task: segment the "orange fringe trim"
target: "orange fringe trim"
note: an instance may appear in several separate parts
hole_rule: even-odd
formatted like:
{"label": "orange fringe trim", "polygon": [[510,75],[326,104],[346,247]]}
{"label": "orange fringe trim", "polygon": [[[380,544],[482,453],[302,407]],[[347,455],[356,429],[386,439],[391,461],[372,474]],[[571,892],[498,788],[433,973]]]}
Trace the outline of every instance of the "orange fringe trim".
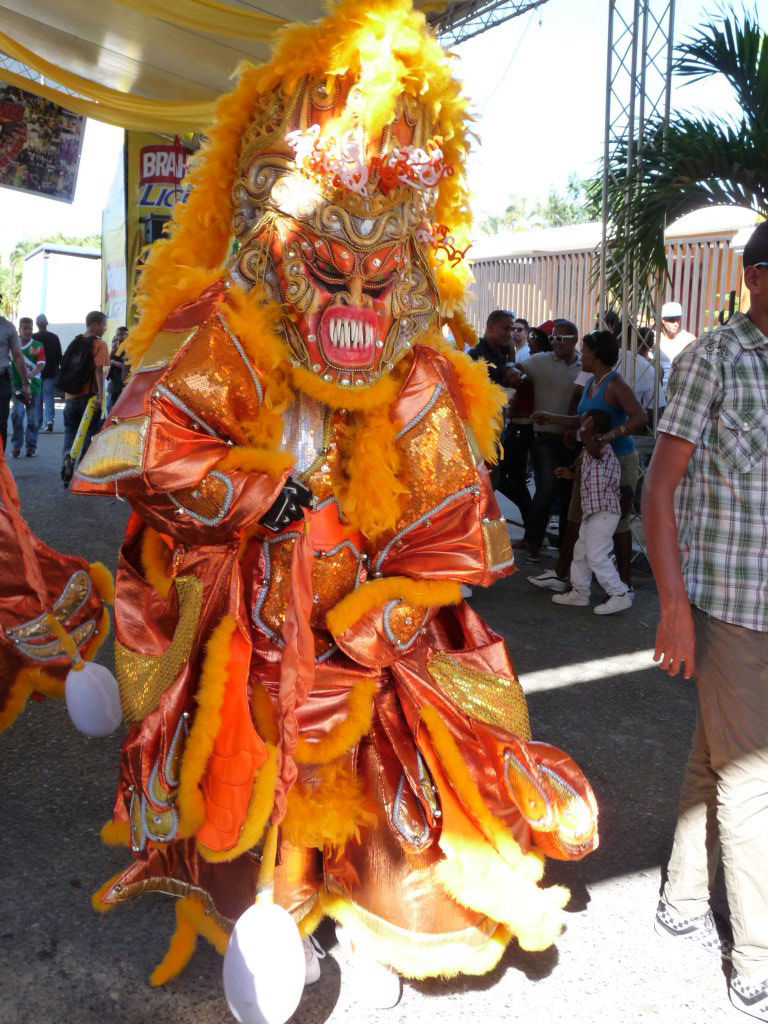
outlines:
{"label": "orange fringe trim", "polygon": [[193,897],[184,897],[176,901],[176,928],[171,939],[168,951],[163,959],[150,976],[150,983],[154,988],[163,985],[178,975],[188,963],[196,949],[198,936],[204,937],[222,956],[225,952],[229,939],[229,934],[207,913],[203,902]]}
{"label": "orange fringe trim", "polygon": [[206,645],[206,652],[196,697],[198,707],[182,759],[178,800],[180,821],[178,839],[195,835],[205,820],[205,806],[203,794],[199,787],[214,745],[215,739],[221,725],[221,707],[225,690],[232,638],[237,627],[233,616],[224,616],[212,633]]}
{"label": "orange fringe trim", "polygon": [[333,635],[338,636],[357,623],[368,612],[392,600],[400,599],[415,607],[433,608],[460,603],[461,597],[461,588],[459,583],[451,581],[416,581],[406,577],[395,576],[368,581],[346,596],[326,614],[326,624]]}

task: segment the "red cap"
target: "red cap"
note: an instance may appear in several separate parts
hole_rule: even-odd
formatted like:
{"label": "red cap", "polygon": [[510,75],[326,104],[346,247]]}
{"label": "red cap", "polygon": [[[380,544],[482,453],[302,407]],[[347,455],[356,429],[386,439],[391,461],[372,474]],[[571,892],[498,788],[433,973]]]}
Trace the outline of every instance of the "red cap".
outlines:
{"label": "red cap", "polygon": [[540,330],[549,335],[551,334],[554,328],[555,321],[551,319],[545,321],[539,325],[537,329]]}

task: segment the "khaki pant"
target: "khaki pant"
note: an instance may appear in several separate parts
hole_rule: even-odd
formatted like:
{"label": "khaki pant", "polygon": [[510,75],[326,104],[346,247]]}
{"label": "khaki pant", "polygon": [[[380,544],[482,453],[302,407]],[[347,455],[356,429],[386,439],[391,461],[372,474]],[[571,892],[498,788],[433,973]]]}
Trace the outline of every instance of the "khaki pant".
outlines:
{"label": "khaki pant", "polygon": [[706,913],[719,854],[722,858],[734,940],[733,967],[750,984],[760,983],[768,979],[768,634],[729,624],[694,609],[699,708],[692,746],[682,790],[680,810],[663,898],[684,918]]}

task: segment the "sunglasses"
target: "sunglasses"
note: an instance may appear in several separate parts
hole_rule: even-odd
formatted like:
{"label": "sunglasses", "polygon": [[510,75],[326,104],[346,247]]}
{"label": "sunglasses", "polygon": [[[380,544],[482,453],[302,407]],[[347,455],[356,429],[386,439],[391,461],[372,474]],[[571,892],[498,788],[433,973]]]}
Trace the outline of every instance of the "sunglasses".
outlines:
{"label": "sunglasses", "polygon": [[551,342],[566,342],[576,338],[576,335],[568,334],[554,334],[550,336]]}

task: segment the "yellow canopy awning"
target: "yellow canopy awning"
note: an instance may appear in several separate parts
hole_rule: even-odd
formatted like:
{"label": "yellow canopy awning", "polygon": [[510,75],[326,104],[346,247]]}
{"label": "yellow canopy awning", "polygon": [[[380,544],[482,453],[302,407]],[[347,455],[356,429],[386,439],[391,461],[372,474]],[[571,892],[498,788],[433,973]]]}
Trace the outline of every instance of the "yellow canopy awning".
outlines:
{"label": "yellow canopy awning", "polygon": [[[29,70],[0,65],[0,79],[51,99],[78,113],[127,128],[160,131],[204,130],[212,115],[216,97],[230,89],[232,77],[241,61],[261,62],[269,56],[272,34],[289,21],[309,21],[324,14],[323,0],[266,0],[229,3],[213,0],[0,0],[0,50]],[[424,0],[418,5],[428,11],[441,11],[455,5],[446,0]]]}

